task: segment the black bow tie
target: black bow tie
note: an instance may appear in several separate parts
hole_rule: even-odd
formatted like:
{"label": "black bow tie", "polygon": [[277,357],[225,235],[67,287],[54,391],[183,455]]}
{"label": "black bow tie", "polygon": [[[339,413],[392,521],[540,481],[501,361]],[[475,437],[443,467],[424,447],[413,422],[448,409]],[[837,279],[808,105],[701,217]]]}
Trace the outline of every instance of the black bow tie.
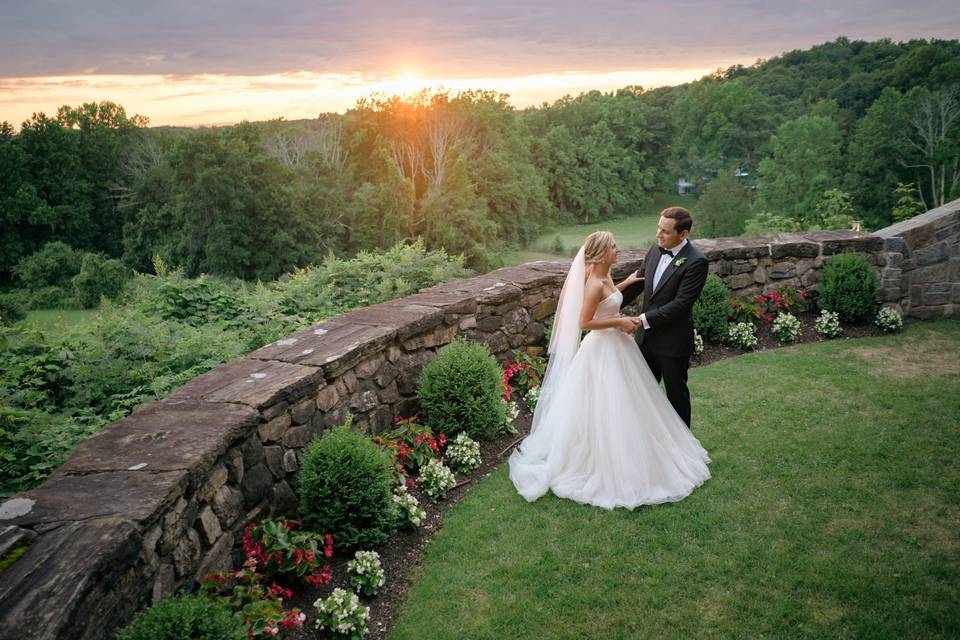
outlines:
{"label": "black bow tie", "polygon": [[672,251],[658,246],[661,256],[669,254],[672,258],[674,254]]}

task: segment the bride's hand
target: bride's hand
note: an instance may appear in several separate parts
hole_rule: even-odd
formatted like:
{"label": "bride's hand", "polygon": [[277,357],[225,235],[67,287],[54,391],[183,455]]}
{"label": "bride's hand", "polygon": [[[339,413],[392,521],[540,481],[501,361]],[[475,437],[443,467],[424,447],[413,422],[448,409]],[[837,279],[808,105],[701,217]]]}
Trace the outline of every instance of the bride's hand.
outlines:
{"label": "bride's hand", "polygon": [[620,284],[624,286],[629,286],[635,283],[639,282],[643,282],[645,278],[638,275],[637,271],[632,271]]}
{"label": "bride's hand", "polygon": [[629,335],[634,333],[639,323],[639,318],[631,317],[620,317],[617,326],[617,328]]}

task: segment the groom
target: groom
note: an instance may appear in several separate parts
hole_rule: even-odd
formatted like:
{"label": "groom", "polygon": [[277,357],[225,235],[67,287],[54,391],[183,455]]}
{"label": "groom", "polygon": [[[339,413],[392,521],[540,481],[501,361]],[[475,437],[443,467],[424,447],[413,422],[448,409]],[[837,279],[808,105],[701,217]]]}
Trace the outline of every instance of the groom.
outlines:
{"label": "groom", "polygon": [[708,273],[708,260],[688,240],[693,218],[687,209],[680,207],[669,207],[661,212],[656,236],[657,246],[652,248],[644,259],[643,280],[625,289],[622,306],[632,302],[642,290],[644,295],[640,324],[635,336],[638,345],[657,381],[663,380],[669,402],[689,428],[691,424],[690,394],[687,385],[689,360],[694,348],[694,335],[692,309],[705,283]]}

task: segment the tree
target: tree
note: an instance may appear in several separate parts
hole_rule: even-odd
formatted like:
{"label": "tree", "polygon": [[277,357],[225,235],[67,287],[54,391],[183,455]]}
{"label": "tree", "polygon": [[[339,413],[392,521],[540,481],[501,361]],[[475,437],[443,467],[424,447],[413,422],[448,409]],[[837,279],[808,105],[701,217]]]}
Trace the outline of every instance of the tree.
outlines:
{"label": "tree", "polygon": [[816,203],[827,189],[836,187],[838,183],[837,175],[839,170],[841,137],[839,128],[835,121],[825,117],[808,115],[786,122],[779,127],[773,139],[773,156],[762,161],[759,167],[758,206],[759,210],[795,219],[805,226],[817,223]]}
{"label": "tree", "polygon": [[868,229],[882,228],[891,222],[890,212],[894,204],[894,189],[898,183],[908,180],[909,170],[904,167],[902,161],[905,146],[902,140],[903,133],[908,125],[908,106],[903,94],[891,87],[887,87],[867,110],[865,115],[856,125],[848,148],[847,171],[844,181],[845,190],[852,195],[855,205],[855,216],[864,221]]}
{"label": "tree", "polygon": [[738,236],[743,233],[746,221],[751,214],[751,200],[749,191],[741,185],[733,167],[726,167],[719,175],[707,184],[694,208],[697,236],[705,238]]}
{"label": "tree", "polygon": [[915,197],[916,190],[913,184],[907,183],[898,183],[895,192],[898,198],[892,212],[892,218],[894,222],[898,222],[909,219],[919,214],[924,212],[924,207]]}
{"label": "tree", "polygon": [[917,169],[925,175],[924,180],[917,183],[921,203],[930,208],[936,208],[953,199],[960,191],[960,85],[953,85],[936,92],[920,91],[918,100],[910,118],[910,126],[904,137],[905,141],[915,152],[915,158],[904,162],[905,166]]}

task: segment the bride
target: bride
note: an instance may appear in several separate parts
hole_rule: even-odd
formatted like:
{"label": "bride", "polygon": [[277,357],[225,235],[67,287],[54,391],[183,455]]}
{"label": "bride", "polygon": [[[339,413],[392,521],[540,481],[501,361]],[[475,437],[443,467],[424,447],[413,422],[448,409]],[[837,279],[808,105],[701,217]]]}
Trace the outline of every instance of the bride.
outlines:
{"label": "bride", "polygon": [[[609,271],[618,254],[614,238],[608,231],[592,232],[576,256],[561,290],[549,348],[550,360],[545,374],[530,433],[509,459],[510,477],[520,495],[532,502],[551,489],[556,496],[609,509],[682,500],[709,477],[709,456],[664,396],[632,336],[640,320],[619,315],[622,289],[642,279],[633,274],[615,286]],[[590,330],[581,343],[581,329]]]}

